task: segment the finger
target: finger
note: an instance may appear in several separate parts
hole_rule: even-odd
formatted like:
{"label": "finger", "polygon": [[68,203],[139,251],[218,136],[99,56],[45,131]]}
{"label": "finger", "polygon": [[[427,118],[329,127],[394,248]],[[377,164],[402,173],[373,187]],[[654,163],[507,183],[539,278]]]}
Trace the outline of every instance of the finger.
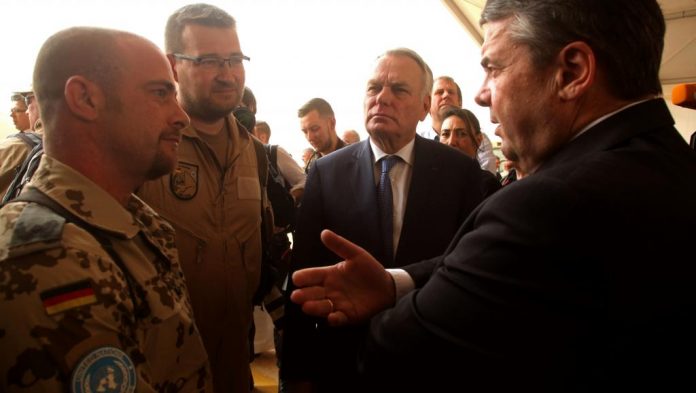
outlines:
{"label": "finger", "polygon": [[328,270],[331,267],[318,267],[316,268],[308,268],[299,270],[293,273],[292,278],[293,282],[297,288],[304,287],[316,285],[319,285],[323,283]]}
{"label": "finger", "polygon": [[364,249],[357,245],[329,230],[323,230],[321,233],[321,239],[325,246],[344,260],[352,259],[362,253],[367,253]]}
{"label": "finger", "polygon": [[340,311],[337,311],[330,313],[327,318],[327,321],[330,326],[336,327],[343,326],[348,324],[348,319],[345,313],[344,313]]}
{"label": "finger", "polygon": [[333,306],[331,302],[326,299],[316,300],[306,302],[302,304],[302,311],[307,314],[311,316],[326,318],[333,310]]}
{"label": "finger", "polygon": [[325,294],[326,292],[324,288],[319,286],[312,286],[294,290],[291,294],[290,299],[295,303],[300,304],[311,301],[315,301],[325,299]]}

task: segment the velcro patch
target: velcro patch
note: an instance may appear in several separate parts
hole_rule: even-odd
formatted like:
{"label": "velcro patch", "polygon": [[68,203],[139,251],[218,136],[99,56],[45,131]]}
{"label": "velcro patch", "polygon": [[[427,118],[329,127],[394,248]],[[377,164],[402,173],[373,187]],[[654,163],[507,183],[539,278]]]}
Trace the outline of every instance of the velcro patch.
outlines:
{"label": "velcro patch", "polygon": [[43,305],[48,315],[53,315],[77,307],[93,304],[97,302],[95,292],[90,280],[85,280],[51,289],[44,291],[40,295]]}
{"label": "velcro patch", "polygon": [[136,374],[134,364],[125,352],[115,347],[102,347],[94,350],[82,358],[73,371],[71,379],[71,392],[79,393],[96,392],[116,392],[131,393],[135,391],[136,383]]}

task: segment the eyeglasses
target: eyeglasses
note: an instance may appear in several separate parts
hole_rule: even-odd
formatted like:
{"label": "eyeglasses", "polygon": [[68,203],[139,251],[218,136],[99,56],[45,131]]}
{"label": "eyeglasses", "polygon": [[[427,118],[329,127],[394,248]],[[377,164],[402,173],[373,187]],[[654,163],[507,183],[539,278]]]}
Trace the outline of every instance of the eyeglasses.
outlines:
{"label": "eyeglasses", "polygon": [[28,110],[25,109],[17,108],[11,108],[11,112],[12,114],[17,113],[24,113]]}
{"label": "eyeglasses", "polygon": [[203,69],[210,70],[222,68],[226,63],[232,68],[238,66],[245,60],[250,62],[250,57],[240,54],[233,55],[226,59],[212,56],[196,57],[176,53],[172,55],[176,58],[191,61],[194,65],[202,67]]}

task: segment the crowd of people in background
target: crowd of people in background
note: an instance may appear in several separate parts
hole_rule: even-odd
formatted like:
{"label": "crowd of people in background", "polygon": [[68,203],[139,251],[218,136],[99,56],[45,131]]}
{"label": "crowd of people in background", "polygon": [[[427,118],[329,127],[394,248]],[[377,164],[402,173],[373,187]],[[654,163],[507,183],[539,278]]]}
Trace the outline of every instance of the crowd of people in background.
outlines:
{"label": "crowd of people in background", "polygon": [[[662,97],[658,75],[666,25],[656,0],[486,1],[481,19],[485,34],[480,62],[486,75],[478,92],[464,92],[452,77],[434,73],[423,56],[408,48],[387,48],[373,62],[363,98],[365,139],[354,129],[338,132],[332,104],[318,96],[299,104],[293,130],[310,145],[297,162],[286,149],[271,143],[271,124],[255,117],[260,100],[245,83],[246,57],[234,17],[220,7],[202,3],[183,6],[167,18],[164,52],[149,40],[126,31],[74,26],[51,35],[38,52],[31,88],[12,93],[10,114],[18,131],[0,142],[0,379],[0,392],[115,391],[250,392],[255,386],[249,363],[254,360],[258,312],[270,314],[282,393],[326,392],[519,391],[672,391],[693,389],[696,268],[689,262],[691,229],[696,226],[696,212],[687,208],[696,197],[696,154],[678,133]],[[477,104],[488,108],[501,143],[499,155],[471,109],[462,107],[463,94],[475,95]],[[280,213],[279,194],[289,198],[291,218]],[[432,127],[421,125],[429,115]]]}

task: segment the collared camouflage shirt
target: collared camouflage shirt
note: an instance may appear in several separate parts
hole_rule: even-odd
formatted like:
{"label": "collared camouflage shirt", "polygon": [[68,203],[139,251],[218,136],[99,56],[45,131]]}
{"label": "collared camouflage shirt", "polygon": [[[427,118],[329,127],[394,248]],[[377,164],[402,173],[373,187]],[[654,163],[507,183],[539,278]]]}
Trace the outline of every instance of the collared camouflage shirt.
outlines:
{"label": "collared camouflage shirt", "polygon": [[0,209],[0,392],[29,391],[56,392],[75,391],[200,392],[212,390],[208,360],[193,315],[175,245],[173,228],[133,194],[126,209],[102,189],[66,165],[44,155],[31,185],[105,235],[122,261],[122,268],[90,233],[42,205],[16,201]]}

